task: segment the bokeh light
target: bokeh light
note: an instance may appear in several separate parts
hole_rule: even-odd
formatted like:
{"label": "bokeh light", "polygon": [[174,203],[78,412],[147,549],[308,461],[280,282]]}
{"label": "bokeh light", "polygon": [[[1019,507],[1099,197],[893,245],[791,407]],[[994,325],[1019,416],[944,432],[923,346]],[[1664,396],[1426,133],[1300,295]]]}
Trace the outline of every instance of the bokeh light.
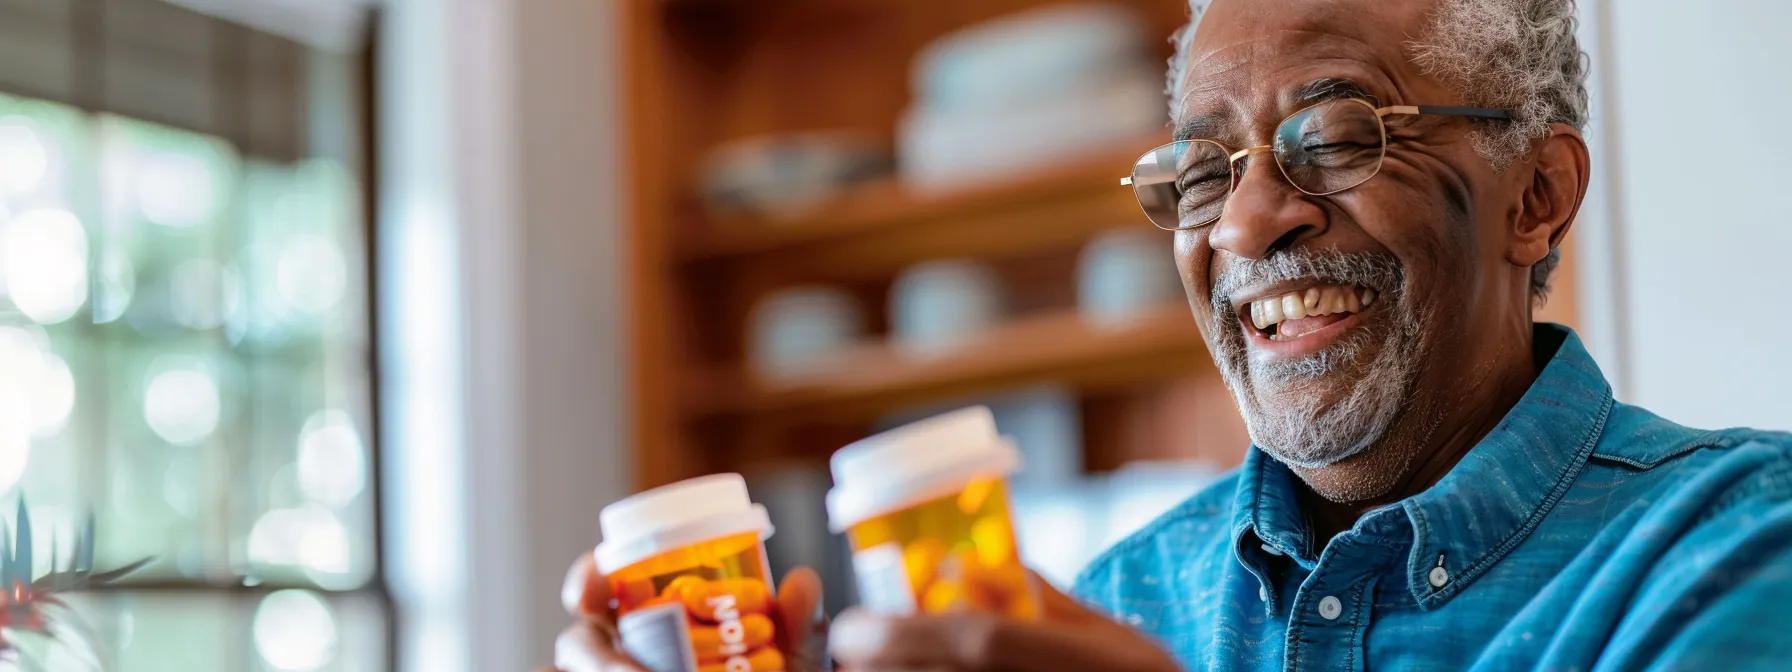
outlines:
{"label": "bokeh light", "polygon": [[109,323],[121,318],[129,307],[135,292],[135,269],[128,255],[122,251],[108,250],[100,255],[98,281],[94,294],[93,319],[95,324]]}
{"label": "bokeh light", "polygon": [[27,438],[48,438],[60,433],[67,423],[75,403],[75,382],[67,363],[51,351],[47,337],[37,327],[0,326],[0,398],[6,409],[8,426],[0,432],[23,432]]}
{"label": "bokeh light", "polygon": [[80,221],[69,211],[57,209],[38,209],[16,215],[6,228],[0,267],[12,302],[26,316],[41,324],[52,324],[64,321],[75,314],[86,300],[88,239]]}
{"label": "bokeh light", "polygon": [[351,417],[341,410],[327,409],[313,414],[305,423],[299,437],[297,464],[297,473],[300,490],[307,499],[332,508],[341,508],[363,491],[366,481],[366,461],[364,445]]}
{"label": "bokeh light", "polygon": [[67,364],[50,350],[48,339],[40,328],[33,326],[0,326],[0,493],[5,493],[20,481],[29,463],[33,439],[54,436],[64,428],[73,408],[75,397],[74,381]]}
{"label": "bokeh light", "polygon": [[305,513],[300,509],[285,508],[270,510],[260,516],[253,525],[249,535],[247,552],[252,563],[265,566],[288,565],[296,563],[299,553],[296,546],[303,533]]}
{"label": "bokeh light", "polygon": [[333,242],[317,236],[298,236],[289,240],[282,248],[278,257],[276,279],[279,297],[288,305],[299,310],[317,313],[327,310],[340,301],[346,290],[347,280],[346,263],[341,252]]}
{"label": "bokeh light", "polygon": [[263,514],[251,528],[247,548],[249,560],[259,567],[287,567],[300,569],[308,580],[325,589],[348,589],[357,586],[362,578],[355,571],[353,538],[348,527],[333,513],[316,505],[296,508],[273,509]]}
{"label": "bokeh light", "polygon": [[307,513],[298,546],[300,554],[299,562],[313,580],[324,579],[323,584],[334,584],[333,579],[349,573],[352,568],[350,538],[347,529],[338,518],[329,512],[316,509],[306,509]]}
{"label": "bokeh light", "polygon": [[13,115],[0,118],[0,191],[15,194],[27,193],[35,189],[47,174],[50,166],[50,150],[31,120],[22,116]]}
{"label": "bokeh light", "polygon": [[315,670],[329,663],[334,659],[338,642],[337,623],[330,607],[314,593],[301,590],[282,590],[268,594],[258,606],[253,617],[252,630],[256,650],[262,659],[276,669],[287,671]]}
{"label": "bokeh light", "polygon": [[217,207],[218,194],[212,171],[205,161],[191,154],[179,152],[159,152],[144,158],[138,168],[135,183],[135,198],[140,214],[149,222],[176,228],[188,228],[204,223],[210,219]]}
{"label": "bokeh light", "polygon": [[212,377],[203,371],[192,369],[169,369],[155,375],[147,387],[144,399],[144,417],[153,432],[168,442],[179,445],[189,445],[205,439],[216,429],[220,418],[220,400],[217,386]]}
{"label": "bokeh light", "polygon": [[194,329],[212,329],[221,325],[226,314],[225,296],[236,292],[226,289],[234,276],[218,263],[209,259],[197,258],[185,261],[176,266],[169,279],[171,317],[179,324]]}
{"label": "bokeh light", "polygon": [[75,383],[72,373],[64,360],[55,354],[44,353],[34,384],[29,383],[25,385],[35,389],[32,399],[34,426],[33,435],[38,438],[48,438],[60,433],[65,426],[75,403]]}

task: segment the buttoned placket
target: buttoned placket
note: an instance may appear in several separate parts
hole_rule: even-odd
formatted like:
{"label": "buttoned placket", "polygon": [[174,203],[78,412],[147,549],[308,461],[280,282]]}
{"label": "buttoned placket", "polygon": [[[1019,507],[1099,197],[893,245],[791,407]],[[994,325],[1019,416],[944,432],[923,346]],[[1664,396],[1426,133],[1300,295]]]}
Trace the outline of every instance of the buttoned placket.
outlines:
{"label": "buttoned placket", "polygon": [[1373,512],[1377,520],[1368,520],[1333,539],[1325,548],[1317,562],[1301,581],[1287,612],[1288,620],[1284,652],[1284,670],[1365,670],[1364,641],[1371,623],[1376,587],[1392,564],[1404,560],[1406,543],[1399,536],[1396,516],[1404,516],[1398,509]]}

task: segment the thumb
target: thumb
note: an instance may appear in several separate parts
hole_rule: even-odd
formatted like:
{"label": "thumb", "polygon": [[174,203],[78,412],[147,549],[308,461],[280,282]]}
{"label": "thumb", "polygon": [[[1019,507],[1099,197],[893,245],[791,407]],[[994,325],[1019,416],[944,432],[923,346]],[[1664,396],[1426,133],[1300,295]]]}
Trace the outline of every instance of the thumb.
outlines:
{"label": "thumb", "polygon": [[609,584],[597,571],[592,553],[588,552],[579,557],[570,568],[563,582],[561,594],[562,604],[570,615],[577,617],[607,617],[609,613],[609,604],[612,596]]}
{"label": "thumb", "polygon": [[1106,622],[1111,621],[1111,617],[1093,610],[1081,602],[1062,592],[1035,572],[1029,570],[1029,574],[1037,589],[1041,600],[1042,611],[1046,620],[1070,623],[1084,623],[1098,621]]}
{"label": "thumb", "polygon": [[787,573],[780,584],[777,598],[779,622],[777,632],[782,641],[782,649],[793,657],[793,670],[816,670],[825,669],[822,663],[825,652],[825,636],[826,626],[821,617],[822,582],[818,574],[810,568],[798,567]]}

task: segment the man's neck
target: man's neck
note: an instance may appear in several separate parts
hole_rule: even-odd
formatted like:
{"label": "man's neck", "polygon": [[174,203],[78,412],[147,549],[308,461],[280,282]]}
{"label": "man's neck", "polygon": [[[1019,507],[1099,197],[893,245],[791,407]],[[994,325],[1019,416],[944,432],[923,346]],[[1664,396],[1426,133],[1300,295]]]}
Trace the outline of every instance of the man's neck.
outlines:
{"label": "man's neck", "polygon": [[[1407,435],[1389,440],[1418,442],[1422,445],[1417,451],[1375,446],[1358,456],[1333,465],[1313,470],[1296,469],[1300,502],[1308,517],[1317,547],[1321,547],[1333,537],[1352,527],[1365,512],[1410,497],[1435,485],[1502,421],[1528,390],[1547,358],[1532,352],[1532,341],[1527,331],[1520,356],[1496,357],[1507,364],[1486,367],[1472,382],[1464,380],[1458,388],[1468,392],[1461,398],[1429,404],[1432,408],[1407,422]],[[1391,469],[1402,475],[1383,495],[1358,501],[1334,502],[1318,494],[1307,482],[1318,478],[1333,482],[1348,479],[1370,479]]]}

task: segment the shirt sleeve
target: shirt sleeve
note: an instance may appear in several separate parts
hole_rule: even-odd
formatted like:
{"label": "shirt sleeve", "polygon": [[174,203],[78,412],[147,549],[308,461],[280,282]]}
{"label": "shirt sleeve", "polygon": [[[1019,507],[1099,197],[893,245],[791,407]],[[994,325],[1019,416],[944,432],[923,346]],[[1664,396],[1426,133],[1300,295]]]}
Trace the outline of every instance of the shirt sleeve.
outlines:
{"label": "shirt sleeve", "polygon": [[1738,493],[1731,504],[1692,528],[1649,572],[1595,669],[1632,670],[1785,670],[1792,654],[1792,564],[1792,460],[1758,472],[1747,492]]}

